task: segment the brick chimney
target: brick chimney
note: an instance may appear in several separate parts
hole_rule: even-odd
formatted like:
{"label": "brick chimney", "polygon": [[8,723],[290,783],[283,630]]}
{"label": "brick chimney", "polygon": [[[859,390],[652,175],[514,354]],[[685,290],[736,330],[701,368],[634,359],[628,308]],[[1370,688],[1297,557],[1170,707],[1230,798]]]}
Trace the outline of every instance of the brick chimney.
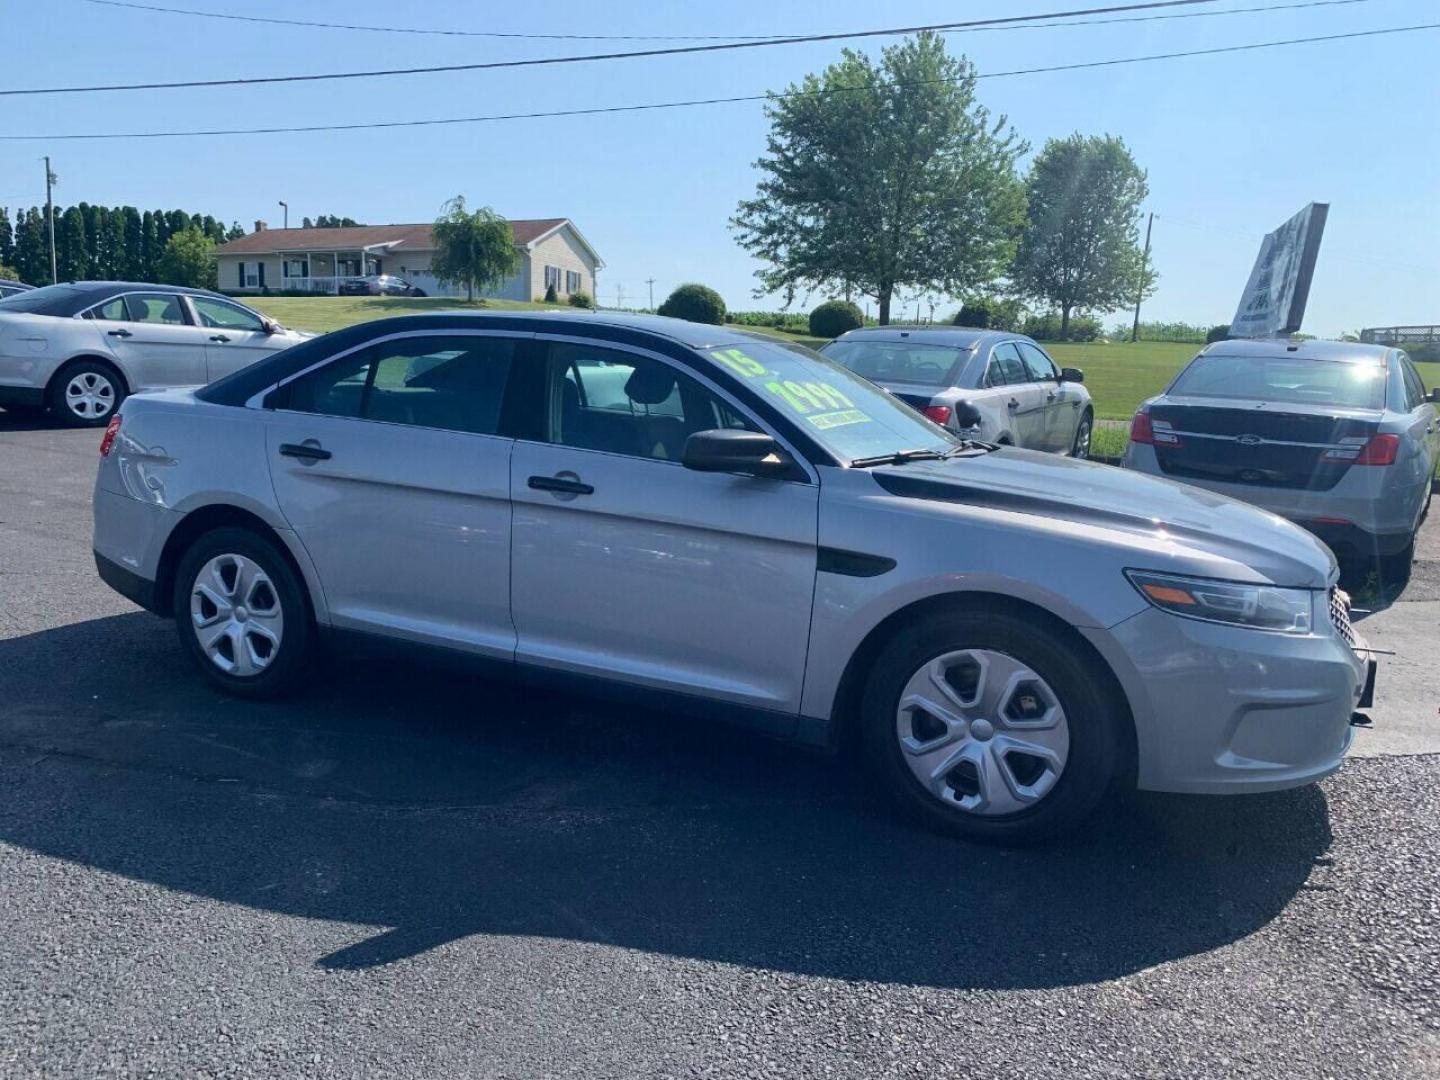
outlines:
{"label": "brick chimney", "polygon": [[266,230],[267,226],[266,222],[262,220],[256,220],[255,222],[254,231],[258,233]]}

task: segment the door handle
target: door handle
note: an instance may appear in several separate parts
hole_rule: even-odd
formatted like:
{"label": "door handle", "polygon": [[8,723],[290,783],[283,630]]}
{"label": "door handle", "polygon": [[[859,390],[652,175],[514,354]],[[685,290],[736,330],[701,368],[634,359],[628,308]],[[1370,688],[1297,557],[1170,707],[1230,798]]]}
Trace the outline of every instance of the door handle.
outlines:
{"label": "door handle", "polygon": [[322,448],[316,440],[307,440],[301,444],[283,443],[279,445],[279,455],[291,457],[306,461],[313,461],[329,460],[332,456],[331,452]]}
{"label": "door handle", "polygon": [[224,343],[228,343],[231,339],[227,336],[223,334],[212,335],[209,340],[213,342]]}
{"label": "door handle", "polygon": [[529,488],[536,490],[547,491],[558,494],[581,495],[588,495],[593,494],[594,490],[593,486],[582,482],[572,474],[562,474],[555,476],[534,475],[529,477],[527,483]]}
{"label": "door handle", "polygon": [[1019,403],[1018,399],[1012,398],[1008,403],[1008,408],[1013,411],[1019,408]]}
{"label": "door handle", "polygon": [[1047,402],[1054,402],[1056,399],[1056,394],[1053,392],[1047,392]]}
{"label": "door handle", "polygon": [[107,332],[109,336],[120,338],[128,338],[133,336],[132,332],[122,328],[113,330]]}

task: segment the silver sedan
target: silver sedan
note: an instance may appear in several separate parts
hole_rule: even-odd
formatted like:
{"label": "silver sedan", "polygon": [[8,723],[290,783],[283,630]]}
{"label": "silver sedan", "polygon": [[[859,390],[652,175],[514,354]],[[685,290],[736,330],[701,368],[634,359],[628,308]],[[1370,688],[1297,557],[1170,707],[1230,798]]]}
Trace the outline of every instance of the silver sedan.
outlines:
{"label": "silver sedan", "polygon": [[941,426],[969,438],[1084,458],[1088,456],[1094,421],[1093,407],[1079,368],[1060,368],[1038,343],[1023,335],[971,329],[882,327],[853,330],[821,348],[824,355],[885,388]]}

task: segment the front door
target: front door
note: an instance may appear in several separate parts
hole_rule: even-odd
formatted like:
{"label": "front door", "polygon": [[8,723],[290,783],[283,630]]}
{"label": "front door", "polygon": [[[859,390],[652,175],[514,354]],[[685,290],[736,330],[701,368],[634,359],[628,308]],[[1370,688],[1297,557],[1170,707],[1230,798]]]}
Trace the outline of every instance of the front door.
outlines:
{"label": "front door", "polygon": [[995,389],[997,408],[1004,413],[1015,445],[1036,450],[1045,450],[1047,435],[1047,405],[1040,387],[1030,375],[1021,357],[1015,342],[1003,342],[993,347],[987,371],[987,388]]}
{"label": "front door", "polygon": [[1059,453],[1067,453],[1073,448],[1076,429],[1079,422],[1081,394],[1072,384],[1061,382],[1059,369],[1048,355],[1038,347],[1027,342],[1016,342],[1017,347],[1030,377],[1040,389],[1045,408],[1045,426],[1044,449]]}
{"label": "front door", "polygon": [[135,292],[113,299],[94,311],[104,338],[135,390],[205,384],[206,378],[205,333],[190,322],[179,294],[159,292]]}
{"label": "front door", "polygon": [[529,343],[526,337],[445,331],[403,334],[350,352],[289,384],[267,427],[267,451],[278,504],[315,564],[333,626],[456,648],[509,661],[516,639],[510,617],[510,460],[514,440],[496,435],[508,374]]}
{"label": "front door", "polygon": [[188,299],[198,325],[205,331],[206,368],[208,381],[215,381],[277,351],[288,339],[277,339],[266,331],[263,319],[256,313],[239,305],[215,298],[191,295]]}
{"label": "front door", "polygon": [[680,464],[685,439],[695,431],[731,426],[758,429],[760,425],[718,392],[658,356],[558,340],[549,344],[543,374],[534,384],[535,437],[517,442],[510,471],[514,503],[512,593],[518,659],[576,674],[605,676],[652,688],[691,693],[774,711],[774,728],[788,731],[798,715],[816,570],[818,489],[816,484],[691,471]]}

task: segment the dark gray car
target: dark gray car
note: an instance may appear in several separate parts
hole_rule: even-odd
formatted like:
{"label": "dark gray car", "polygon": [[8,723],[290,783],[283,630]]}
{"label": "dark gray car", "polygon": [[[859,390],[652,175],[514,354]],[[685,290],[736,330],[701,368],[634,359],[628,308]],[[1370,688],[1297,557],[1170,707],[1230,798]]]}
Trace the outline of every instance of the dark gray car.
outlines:
{"label": "dark gray car", "polygon": [[1123,467],[1180,480],[1259,505],[1308,528],[1344,556],[1410,561],[1416,529],[1428,508],[1440,444],[1435,405],[1440,391],[1427,390],[1412,361],[1402,350],[1358,343],[1231,340],[1206,347],[1179,373],[1163,394],[1144,403],[1135,416]]}

